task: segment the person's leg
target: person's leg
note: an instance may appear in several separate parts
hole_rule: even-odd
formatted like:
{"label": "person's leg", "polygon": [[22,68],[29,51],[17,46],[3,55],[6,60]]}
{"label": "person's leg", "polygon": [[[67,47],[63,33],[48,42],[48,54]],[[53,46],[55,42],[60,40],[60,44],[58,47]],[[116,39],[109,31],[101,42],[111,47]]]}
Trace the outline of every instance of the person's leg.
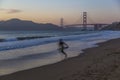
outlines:
{"label": "person's leg", "polygon": [[65,58],[67,58],[67,54],[63,51],[65,50],[60,51],[65,55]]}

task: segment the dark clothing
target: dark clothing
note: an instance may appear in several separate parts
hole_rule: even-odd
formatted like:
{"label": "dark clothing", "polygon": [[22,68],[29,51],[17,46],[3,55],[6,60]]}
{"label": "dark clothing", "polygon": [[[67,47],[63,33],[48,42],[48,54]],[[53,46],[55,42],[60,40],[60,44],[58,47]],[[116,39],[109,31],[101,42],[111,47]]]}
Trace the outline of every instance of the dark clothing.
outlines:
{"label": "dark clothing", "polygon": [[59,42],[59,48],[60,52],[62,52],[65,56],[65,58],[67,58],[67,54],[65,53],[64,49],[67,49],[69,47],[66,43],[61,40]]}

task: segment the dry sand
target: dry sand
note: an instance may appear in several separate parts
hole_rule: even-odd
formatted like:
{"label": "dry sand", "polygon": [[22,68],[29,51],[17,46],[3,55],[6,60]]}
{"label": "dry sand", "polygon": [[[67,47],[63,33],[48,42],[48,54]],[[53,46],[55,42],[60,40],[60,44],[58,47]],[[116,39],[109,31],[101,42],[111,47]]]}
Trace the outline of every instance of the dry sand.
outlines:
{"label": "dry sand", "polygon": [[116,40],[111,40],[107,42],[99,44],[101,46],[94,48],[89,48],[91,49],[84,50],[84,54],[82,54],[79,56],[74,58],[68,59],[58,63],[41,67],[40,68],[36,68],[28,70],[18,72],[8,75],[2,76],[1,75],[0,80],[120,80],[120,39],[114,39]]}

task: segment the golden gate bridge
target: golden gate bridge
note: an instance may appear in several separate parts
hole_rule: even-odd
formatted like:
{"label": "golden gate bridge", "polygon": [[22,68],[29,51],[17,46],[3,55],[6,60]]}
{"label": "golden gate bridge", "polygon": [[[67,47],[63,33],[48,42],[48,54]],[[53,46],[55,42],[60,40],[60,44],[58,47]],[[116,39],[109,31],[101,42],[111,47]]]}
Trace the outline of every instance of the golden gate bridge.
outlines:
{"label": "golden gate bridge", "polygon": [[93,26],[94,30],[99,30],[108,25],[110,24],[102,23],[88,23],[88,17],[87,12],[83,12],[82,19],[82,23],[76,24],[65,25],[64,23],[64,19],[62,17],[60,21],[60,26],[63,27],[73,27],[80,26],[84,29],[82,30],[88,30],[86,29],[90,26]]}

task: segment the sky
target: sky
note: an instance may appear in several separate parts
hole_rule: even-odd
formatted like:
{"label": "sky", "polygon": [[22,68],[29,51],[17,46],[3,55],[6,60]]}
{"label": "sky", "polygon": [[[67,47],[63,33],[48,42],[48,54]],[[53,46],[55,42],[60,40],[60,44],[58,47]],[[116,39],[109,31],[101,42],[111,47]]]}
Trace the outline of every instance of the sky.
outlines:
{"label": "sky", "polygon": [[87,12],[88,16],[88,23],[111,23],[116,21],[120,21],[120,0],[0,0],[0,20],[7,20],[13,18],[18,18],[24,20],[31,20],[35,22],[42,23],[49,23],[60,24],[60,18],[64,18],[64,24],[71,24],[82,23],[82,14],[83,12]]}

